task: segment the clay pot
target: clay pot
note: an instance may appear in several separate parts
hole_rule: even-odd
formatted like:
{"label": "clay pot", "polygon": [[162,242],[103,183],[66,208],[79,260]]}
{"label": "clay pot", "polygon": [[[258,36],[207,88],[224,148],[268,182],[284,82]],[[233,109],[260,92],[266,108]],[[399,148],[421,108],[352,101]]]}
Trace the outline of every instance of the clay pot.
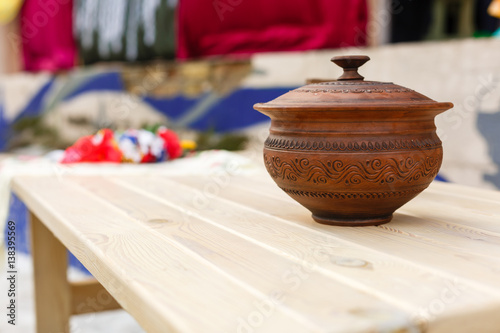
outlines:
{"label": "clay pot", "polygon": [[345,70],[337,81],[313,83],[289,92],[265,104],[256,104],[254,108],[271,118],[270,134],[265,143],[264,159],[267,170],[278,186],[290,196],[312,212],[312,216],[318,223],[349,226],[378,225],[389,222],[394,211],[423,191],[434,179],[441,165],[443,153],[440,138],[436,135],[435,116],[453,107],[452,103],[439,103],[410,89],[392,83],[367,81],[356,71],[370,58],[366,56],[341,56],[331,60]]}

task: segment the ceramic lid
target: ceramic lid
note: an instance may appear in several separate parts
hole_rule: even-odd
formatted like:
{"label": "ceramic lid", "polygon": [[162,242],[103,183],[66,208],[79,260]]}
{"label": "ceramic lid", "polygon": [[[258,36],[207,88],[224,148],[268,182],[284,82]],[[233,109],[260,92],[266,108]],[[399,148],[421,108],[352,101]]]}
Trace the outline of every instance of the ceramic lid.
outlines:
{"label": "ceramic lid", "polygon": [[389,82],[367,81],[358,72],[358,68],[371,59],[367,56],[338,56],[330,60],[344,69],[344,73],[335,81],[327,82],[320,82],[309,84],[286,93],[267,103],[259,103],[254,106],[257,110],[286,109],[363,109],[368,108],[372,109],[385,108],[452,108],[452,103],[439,103],[411,89]]}

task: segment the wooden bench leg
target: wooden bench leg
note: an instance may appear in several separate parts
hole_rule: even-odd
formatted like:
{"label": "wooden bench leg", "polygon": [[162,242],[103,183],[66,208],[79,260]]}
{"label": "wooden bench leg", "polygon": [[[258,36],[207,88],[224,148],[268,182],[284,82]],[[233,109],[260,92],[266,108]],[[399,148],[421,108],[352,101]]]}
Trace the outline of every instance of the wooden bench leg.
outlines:
{"label": "wooden bench leg", "polygon": [[34,270],[36,318],[37,333],[69,333],[69,320],[71,315],[118,309],[122,308],[103,286],[95,279],[70,283],[67,279],[67,249],[37,217],[30,212],[31,223],[32,251]]}
{"label": "wooden bench leg", "polygon": [[69,333],[69,320],[71,313],[71,293],[70,286],[67,279],[67,252],[65,247],[60,242],[45,226],[34,214],[30,213],[31,221],[32,247],[32,251],[34,270],[34,277],[36,316],[36,325],[38,333]]}
{"label": "wooden bench leg", "polygon": [[89,280],[70,283],[72,301],[71,299],[72,307],[71,313],[74,315],[120,309],[122,307],[96,279]]}

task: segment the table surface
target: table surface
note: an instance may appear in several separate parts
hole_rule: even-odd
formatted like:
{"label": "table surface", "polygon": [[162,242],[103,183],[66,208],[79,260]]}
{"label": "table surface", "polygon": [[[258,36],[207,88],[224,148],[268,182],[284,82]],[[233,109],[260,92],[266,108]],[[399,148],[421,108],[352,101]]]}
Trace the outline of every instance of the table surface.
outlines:
{"label": "table surface", "polygon": [[212,176],[96,176],[40,177],[21,176],[14,179],[13,188],[29,208],[88,269],[130,314],[149,332],[422,332],[500,332],[500,192],[484,190],[436,182],[420,195],[395,213],[393,221],[386,225],[354,228],[321,225],[312,220],[309,212],[282,192],[267,175],[249,176],[231,176],[226,173]]}

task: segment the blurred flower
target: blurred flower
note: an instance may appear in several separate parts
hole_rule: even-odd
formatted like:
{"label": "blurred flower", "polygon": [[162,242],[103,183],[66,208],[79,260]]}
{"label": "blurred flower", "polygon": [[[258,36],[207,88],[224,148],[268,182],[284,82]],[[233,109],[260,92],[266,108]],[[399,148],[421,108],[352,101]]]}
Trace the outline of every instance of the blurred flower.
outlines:
{"label": "blurred flower", "polygon": [[81,138],[72,146],[65,150],[61,163],[95,162],[134,163],[149,163],[175,159],[183,155],[183,149],[175,132],[164,127],[160,127],[155,134],[146,130],[129,129],[123,132],[118,132],[114,133],[109,129],[103,129],[92,136],[86,136]]}

